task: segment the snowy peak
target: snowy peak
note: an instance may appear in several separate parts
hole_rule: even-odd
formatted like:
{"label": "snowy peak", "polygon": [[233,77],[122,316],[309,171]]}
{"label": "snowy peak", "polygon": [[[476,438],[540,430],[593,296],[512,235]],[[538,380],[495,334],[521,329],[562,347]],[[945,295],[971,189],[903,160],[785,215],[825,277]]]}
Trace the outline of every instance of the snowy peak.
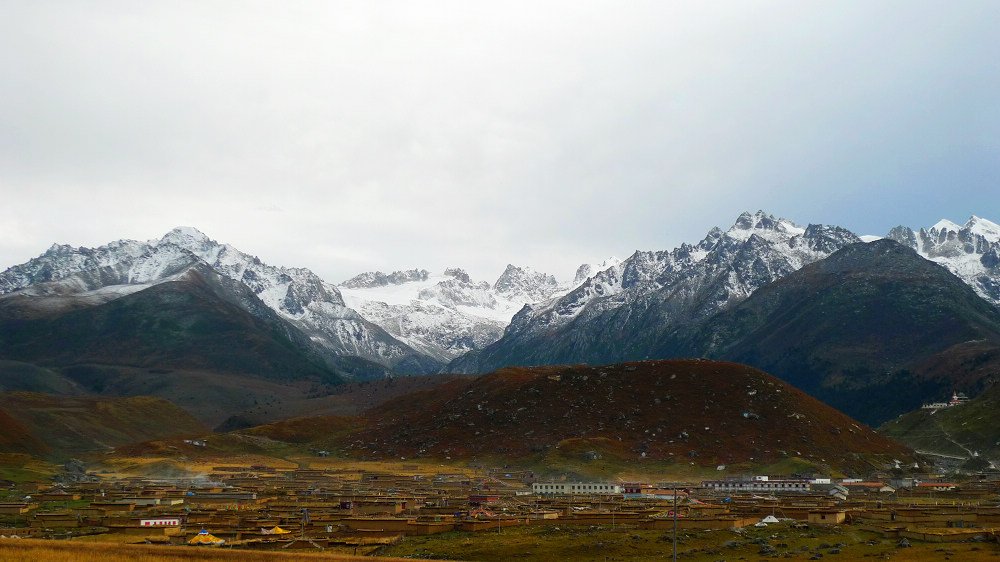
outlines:
{"label": "snowy peak", "polygon": [[985,219],[973,215],[961,229],[967,231],[975,235],[981,236],[990,242],[1000,242],[1000,225]]}
{"label": "snowy peak", "polygon": [[1000,304],[1000,226],[993,222],[973,215],[961,226],[947,219],[942,219],[930,228],[921,228],[918,232],[904,226],[895,227],[888,233],[887,237],[915,250],[924,258],[938,263],[966,282],[982,297],[995,304]]}
{"label": "snowy peak", "polygon": [[151,245],[167,244],[171,243],[184,248],[195,248],[202,247],[206,245],[216,245],[218,244],[196,228],[190,227],[183,226],[176,227],[162,237],[159,241],[151,242]]}
{"label": "snowy peak", "polygon": [[460,282],[467,283],[472,283],[472,279],[467,272],[460,268],[446,268],[444,272],[444,276],[451,277]]}
{"label": "snowy peak", "polygon": [[613,268],[618,268],[623,262],[616,257],[611,257],[597,264],[582,264],[577,269],[571,286],[577,287],[598,273]]}
{"label": "snowy peak", "polygon": [[929,231],[934,232],[948,232],[946,231],[956,232],[956,233],[960,231],[962,227],[951,221],[946,219],[942,219],[937,223],[930,228]]}
{"label": "snowy peak", "polygon": [[769,233],[777,233],[795,235],[804,234],[804,229],[785,219],[778,219],[759,209],[753,216],[748,212],[743,212],[726,234],[731,237],[742,240],[748,240],[753,234],[761,235],[765,238],[770,239]]}
{"label": "snowy peak", "polygon": [[521,268],[509,264],[493,286],[494,290],[498,293],[512,299],[522,296],[529,302],[536,302],[550,297],[558,288],[558,284],[554,276],[548,274],[537,272],[530,268]]}
{"label": "snowy peak", "polygon": [[988,242],[1000,242],[1000,225],[988,220],[973,215],[961,226],[947,219],[943,219],[926,231],[928,234],[933,235],[941,241],[945,240],[949,235],[969,238],[977,236],[981,237]]}
{"label": "snowy peak", "polygon": [[427,281],[431,274],[426,270],[411,269],[404,271],[395,271],[387,275],[379,271],[362,273],[342,283],[341,286],[349,288],[368,288],[383,287],[391,285],[399,285],[412,282],[421,281]]}
{"label": "snowy peak", "polygon": [[[448,268],[442,273],[430,274],[425,270],[413,270],[385,275],[377,272],[362,274],[340,285],[346,303],[368,321],[378,325],[394,337],[429,356],[442,361],[449,361],[464,353],[481,348],[497,340],[512,317],[537,292],[536,285],[554,285],[554,278],[525,269],[509,266],[497,286],[505,288],[504,292],[484,281],[476,282],[464,270],[454,267]],[[551,295],[551,290],[541,292],[546,296]]]}

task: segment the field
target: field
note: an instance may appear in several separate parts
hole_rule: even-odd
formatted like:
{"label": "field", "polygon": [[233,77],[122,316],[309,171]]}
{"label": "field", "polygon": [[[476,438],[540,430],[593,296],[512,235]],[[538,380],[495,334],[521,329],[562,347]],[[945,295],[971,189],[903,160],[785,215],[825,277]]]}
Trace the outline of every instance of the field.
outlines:
{"label": "field", "polygon": [[[358,562],[369,560],[396,562],[407,559],[489,561],[526,560],[546,561],[550,560],[634,562],[671,559],[673,547],[671,530],[639,530],[629,527],[594,526],[582,527],[564,526],[504,527],[499,533],[487,531],[472,533],[453,532],[430,536],[409,537],[386,552],[387,559],[324,553],[311,554],[301,553],[238,551],[216,548],[125,545],[96,542],[0,539],[0,561],[121,562],[217,561],[276,562],[299,560]],[[793,527],[784,522],[766,527],[732,530],[678,531],[677,558],[688,561],[752,560],[777,557],[795,560],[811,559],[928,561],[953,560],[1000,560],[1000,547],[994,542],[973,542],[938,544],[914,542],[912,547],[900,547],[897,541],[882,538],[879,534],[857,527],[812,526],[807,528]]]}
{"label": "field", "polygon": [[[63,541],[0,539],[0,561],[53,562],[158,562],[187,561],[289,562],[297,560],[312,561],[351,562],[371,561],[373,558],[332,554],[317,554],[235,551],[220,548],[119,545],[103,543],[83,543],[75,541]],[[384,562],[400,562],[399,558],[378,558]]]}
{"label": "field", "polygon": [[[775,557],[796,560],[822,559],[841,560],[862,560],[866,559],[910,561],[935,560],[1000,560],[1000,547],[994,542],[979,542],[935,544],[914,542],[912,547],[900,547],[897,541],[882,538],[881,534],[855,527],[812,526],[808,528],[794,528],[784,522],[762,528],[752,527],[740,530],[678,531],[677,559],[688,561],[751,560]],[[673,546],[671,531],[602,526],[577,527],[565,525],[506,527],[499,532],[453,533],[407,538],[386,552],[396,557],[480,561],[532,560],[568,560],[585,562],[669,560],[672,556]]]}

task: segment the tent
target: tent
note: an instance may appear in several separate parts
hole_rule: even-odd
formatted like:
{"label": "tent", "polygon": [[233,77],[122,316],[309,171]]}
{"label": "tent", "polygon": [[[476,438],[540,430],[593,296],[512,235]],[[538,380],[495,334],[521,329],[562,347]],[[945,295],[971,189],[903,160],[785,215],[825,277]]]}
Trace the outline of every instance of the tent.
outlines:
{"label": "tent", "polygon": [[261,534],[272,535],[270,534],[275,534],[279,535],[284,534],[288,534],[292,531],[285,530],[279,526],[276,526],[271,529],[261,528]]}
{"label": "tent", "polygon": [[223,544],[226,540],[217,538],[206,530],[202,530],[196,535],[188,541],[188,544],[198,546],[218,546]]}
{"label": "tent", "polygon": [[778,518],[772,515],[768,515],[768,516],[764,518],[762,522],[765,523],[776,523],[778,522]]}

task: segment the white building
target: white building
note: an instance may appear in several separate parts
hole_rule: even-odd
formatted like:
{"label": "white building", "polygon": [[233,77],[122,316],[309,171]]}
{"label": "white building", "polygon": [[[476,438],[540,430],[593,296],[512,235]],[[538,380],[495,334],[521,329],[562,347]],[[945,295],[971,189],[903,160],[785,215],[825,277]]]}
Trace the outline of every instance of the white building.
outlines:
{"label": "white building", "polygon": [[705,481],[701,485],[711,491],[742,493],[799,493],[811,491],[811,484],[809,480],[803,479],[790,479],[774,480],[767,477],[756,476],[752,478],[742,479],[733,479]]}
{"label": "white building", "polygon": [[168,527],[179,526],[181,522],[180,518],[156,518],[152,519],[140,519],[140,526],[147,527]]}
{"label": "white building", "polygon": [[532,484],[532,492],[539,495],[610,495],[623,493],[622,486],[615,484],[587,482],[537,482]]}

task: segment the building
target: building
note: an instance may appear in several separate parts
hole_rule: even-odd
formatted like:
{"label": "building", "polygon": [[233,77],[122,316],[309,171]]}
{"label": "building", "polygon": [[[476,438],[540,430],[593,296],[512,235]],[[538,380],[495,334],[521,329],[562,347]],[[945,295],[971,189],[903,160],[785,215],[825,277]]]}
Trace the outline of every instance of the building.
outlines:
{"label": "building", "polygon": [[808,523],[836,525],[846,522],[846,511],[839,509],[820,509],[818,510],[809,510],[807,519]]}
{"label": "building", "polygon": [[584,482],[537,482],[532,484],[532,492],[539,495],[619,495],[623,493],[622,485],[604,483]]}
{"label": "building", "polygon": [[772,479],[767,476],[756,476],[749,478],[729,478],[722,480],[703,481],[702,486],[710,491],[733,493],[801,493],[810,492],[812,488],[811,482],[807,479]]}
{"label": "building", "polygon": [[158,518],[140,519],[139,525],[142,527],[175,527],[181,525],[181,519],[178,517],[164,517],[162,518]]}

